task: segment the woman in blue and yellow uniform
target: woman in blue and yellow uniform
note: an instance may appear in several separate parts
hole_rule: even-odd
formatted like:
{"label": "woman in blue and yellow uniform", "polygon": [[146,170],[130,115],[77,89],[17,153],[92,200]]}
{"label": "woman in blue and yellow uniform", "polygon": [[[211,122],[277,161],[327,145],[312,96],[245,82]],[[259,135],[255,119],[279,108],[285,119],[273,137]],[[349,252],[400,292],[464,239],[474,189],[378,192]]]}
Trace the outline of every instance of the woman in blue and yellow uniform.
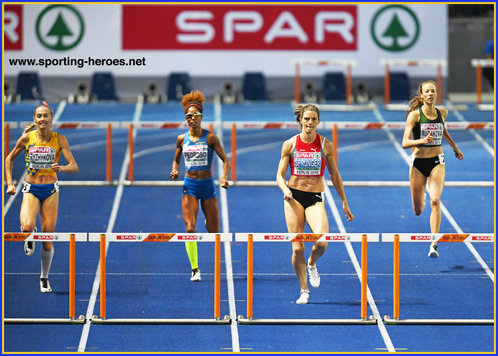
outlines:
{"label": "woman in blue and yellow uniform", "polygon": [[[431,233],[439,233],[441,218],[440,200],[445,180],[445,158],[441,146],[443,137],[453,149],[455,156],[461,161],[464,156],[452,139],[444,124],[449,112],[444,108],[437,109],[435,105],[437,97],[436,83],[432,81],[424,81],[419,86],[418,94],[409,103],[410,108],[407,117],[407,122],[402,141],[403,148],[414,147],[411,158],[409,176],[414,213],[418,216],[422,214],[425,203],[425,190],[427,181],[431,206],[430,225]],[[432,243],[428,255],[433,258],[438,258],[437,243]]]}
{"label": "woman in blue and yellow uniform", "polygon": [[[59,187],[57,177],[58,172],[74,173],[78,171],[78,166],[70,150],[66,137],[51,130],[51,126],[53,118],[53,113],[49,106],[44,104],[37,107],[34,112],[34,122],[27,127],[18,141],[15,147],[7,156],[5,162],[7,189],[6,194],[16,195],[16,189],[13,183],[12,175],[13,161],[21,152],[25,151],[25,156],[27,171],[25,182],[22,189],[23,197],[20,214],[21,228],[23,232],[31,232],[36,231],[36,220],[39,212],[42,232],[54,232],[57,220],[59,193]],[[42,293],[52,292],[48,277],[54,251],[52,242],[42,242],[40,288]],[[25,253],[29,256],[33,255],[35,248],[35,242],[26,242],[24,246]],[[68,165],[58,165],[61,151]]]}
{"label": "woman in blue and yellow uniform", "polygon": [[[219,212],[216,191],[211,171],[213,152],[217,154],[224,163],[224,172],[219,184],[224,188],[228,188],[228,175],[230,168],[230,162],[216,135],[201,127],[204,97],[200,91],[193,91],[183,96],[181,103],[183,107],[186,120],[190,128],[186,133],[178,136],[174,158],[170,175],[171,179],[176,180],[179,176],[179,169],[183,152],[186,169],[184,180],[182,203],[182,211],[187,233],[195,233],[199,207],[198,200],[201,200],[201,207],[206,219],[206,227],[209,233],[219,232]],[[192,269],[190,281],[197,282],[202,280],[198,264],[197,245],[195,241],[186,242],[186,248]]]}

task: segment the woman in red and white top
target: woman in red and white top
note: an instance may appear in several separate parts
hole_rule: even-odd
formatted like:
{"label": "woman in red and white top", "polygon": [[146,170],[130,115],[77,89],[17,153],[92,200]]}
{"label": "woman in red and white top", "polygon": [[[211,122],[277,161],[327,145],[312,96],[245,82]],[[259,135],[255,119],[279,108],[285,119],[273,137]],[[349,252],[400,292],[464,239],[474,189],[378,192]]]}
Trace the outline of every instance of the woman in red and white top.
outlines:
{"label": "woman in red and white top", "polygon": [[[343,204],[343,210],[348,221],[355,219],[347,202],[341,177],[333,157],[333,146],[331,142],[317,133],[316,129],[320,122],[319,111],[316,105],[309,104],[305,106],[298,106],[295,111],[296,119],[301,125],[301,133],[287,140],[283,143],[281,156],[276,177],[277,184],[283,193],[285,216],[288,232],[295,233],[304,232],[306,220],[313,233],[327,233],[329,228],[327,216],[323,200],[324,182],[323,176],[326,165],[333,184]],[[310,284],[316,288],[320,285],[320,277],[316,268],[316,262],[323,254],[327,247],[327,242],[316,242],[306,263],[304,257],[304,242],[292,242],[293,251],[292,262],[301,289],[300,296],[296,303],[305,305],[308,301],[310,292],[306,281],[306,265],[309,273]],[[287,183],[285,177],[289,164],[291,168],[291,174]]]}

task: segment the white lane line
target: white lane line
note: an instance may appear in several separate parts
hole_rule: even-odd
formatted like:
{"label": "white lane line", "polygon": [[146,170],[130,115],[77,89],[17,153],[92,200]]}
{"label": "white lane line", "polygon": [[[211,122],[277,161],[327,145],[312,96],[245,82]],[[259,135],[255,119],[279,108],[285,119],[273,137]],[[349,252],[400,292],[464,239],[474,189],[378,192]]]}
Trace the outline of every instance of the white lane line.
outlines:
{"label": "white lane line", "polygon": [[[78,347],[78,352],[85,352],[91,325],[91,319],[93,315],[100,285],[100,274],[101,262],[100,259],[97,268],[90,298],[86,314],[86,321],[83,328]],[[112,208],[106,231],[108,233],[112,232],[118,213],[123,192],[124,184],[128,170],[128,166],[130,158],[129,153],[129,145],[128,145],[121,169],[120,175]],[[135,122],[139,121],[143,104],[138,100],[133,121]],[[105,255],[107,256],[109,246],[109,242],[107,242]],[[133,131],[133,141],[136,137],[136,128]]]}
{"label": "white lane line", "polygon": [[[370,307],[372,311],[374,317],[377,321],[377,326],[380,332],[388,351],[391,352],[397,352],[388,333],[385,325],[377,307],[375,301],[367,283],[367,300]],[[326,199],[340,232],[342,233],[346,233],[346,230],[343,224],[337,207],[334,202],[330,188],[326,184],[324,192]],[[362,279],[361,268],[355,253],[350,242],[344,242],[347,250],[356,272],[357,276],[360,280]]]}
{"label": "white lane line", "polygon": [[[237,317],[235,301],[235,297],[233,277],[232,259],[231,254],[231,246],[230,242],[225,242],[224,245],[225,260],[227,285],[229,301],[229,311],[231,320],[232,350],[234,352],[240,352],[240,346],[238,330],[238,324],[236,321]],[[230,232],[229,225],[228,205],[227,196],[227,190],[220,187],[220,202],[222,214],[222,232]],[[218,96],[216,96],[214,102],[214,107],[215,121],[220,123],[216,132],[221,144],[223,145],[223,131],[221,128],[221,104]],[[218,158],[218,173],[219,177],[223,176],[223,162]]]}

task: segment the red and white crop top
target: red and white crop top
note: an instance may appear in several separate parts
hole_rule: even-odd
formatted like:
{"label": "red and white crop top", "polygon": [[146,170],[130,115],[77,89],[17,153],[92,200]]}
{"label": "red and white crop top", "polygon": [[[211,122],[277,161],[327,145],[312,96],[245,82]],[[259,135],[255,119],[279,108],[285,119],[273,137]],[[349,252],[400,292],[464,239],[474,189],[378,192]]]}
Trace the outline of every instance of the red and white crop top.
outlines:
{"label": "red and white crop top", "polygon": [[323,145],[325,138],[317,134],[315,140],[311,143],[304,143],[301,139],[299,134],[292,138],[293,142],[293,150],[290,159],[291,175],[298,176],[323,176],[326,163],[325,155],[323,149]]}

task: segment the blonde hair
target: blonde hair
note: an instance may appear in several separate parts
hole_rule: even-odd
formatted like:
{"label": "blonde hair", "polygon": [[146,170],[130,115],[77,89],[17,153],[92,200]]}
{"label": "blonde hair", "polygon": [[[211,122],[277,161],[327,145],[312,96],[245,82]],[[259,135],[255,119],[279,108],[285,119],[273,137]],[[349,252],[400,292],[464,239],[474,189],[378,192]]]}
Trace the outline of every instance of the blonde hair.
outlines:
{"label": "blonde hair", "polygon": [[26,127],[23,133],[24,134],[28,133],[29,132],[35,128],[36,126],[36,124],[34,123],[32,123]]}
{"label": "blonde hair", "polygon": [[317,106],[313,104],[309,104],[305,105],[299,105],[294,111],[294,115],[296,115],[296,121],[300,123],[300,119],[301,119],[305,111],[312,111],[317,113],[318,119],[320,119],[320,114],[319,110]]}
{"label": "blonde hair", "polygon": [[[44,107],[49,109],[50,116],[53,118],[53,112],[49,105],[45,102],[47,101],[43,101],[43,104],[37,106],[34,110],[33,117],[37,116],[36,115],[36,112],[39,108]],[[25,129],[23,133],[24,134],[25,134],[33,130],[36,126],[36,124],[34,123],[30,123]]]}
{"label": "blonde hair", "polygon": [[409,108],[407,112],[407,115],[412,111],[416,110],[417,108],[422,106],[423,105],[422,92],[422,87],[426,84],[432,84],[434,85],[436,89],[436,94],[437,92],[437,86],[435,82],[433,81],[425,81],[421,83],[420,82],[418,89],[418,94],[413,96],[409,103],[408,102]]}

